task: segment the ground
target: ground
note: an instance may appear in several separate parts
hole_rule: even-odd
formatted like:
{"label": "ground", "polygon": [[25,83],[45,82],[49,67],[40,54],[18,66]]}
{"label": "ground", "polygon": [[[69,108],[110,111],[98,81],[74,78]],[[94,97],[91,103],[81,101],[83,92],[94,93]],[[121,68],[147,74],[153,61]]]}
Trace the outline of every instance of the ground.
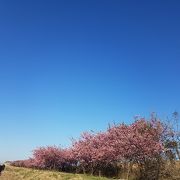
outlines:
{"label": "ground", "polygon": [[78,174],[74,174],[57,172],[40,170],[36,170],[25,168],[20,168],[7,165],[5,170],[2,174],[0,178],[0,180],[108,180],[107,178],[103,178],[91,176],[87,176]]}

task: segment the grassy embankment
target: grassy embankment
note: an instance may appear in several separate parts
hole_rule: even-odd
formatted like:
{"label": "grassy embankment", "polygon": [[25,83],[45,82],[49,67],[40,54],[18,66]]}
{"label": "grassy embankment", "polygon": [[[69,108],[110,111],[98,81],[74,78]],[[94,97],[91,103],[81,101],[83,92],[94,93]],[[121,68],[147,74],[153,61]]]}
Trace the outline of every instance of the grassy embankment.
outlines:
{"label": "grassy embankment", "polygon": [[108,180],[107,178],[103,178],[91,176],[88,176],[79,174],[75,174],[56,172],[53,171],[37,170],[25,168],[20,168],[7,165],[5,170],[2,174],[2,176],[0,176],[0,180]]}
{"label": "grassy embankment", "polygon": [[[3,170],[1,177],[0,175],[0,180],[110,180],[109,178],[99,177],[92,176],[79,174],[66,173],[53,171],[41,170],[37,170],[33,169],[25,168],[14,167],[9,165],[6,165],[6,168],[4,172]],[[176,170],[177,171],[173,172],[173,177],[169,178],[159,178],[162,180],[180,180],[180,165],[178,162],[176,165]],[[134,178],[129,178],[132,179]]]}

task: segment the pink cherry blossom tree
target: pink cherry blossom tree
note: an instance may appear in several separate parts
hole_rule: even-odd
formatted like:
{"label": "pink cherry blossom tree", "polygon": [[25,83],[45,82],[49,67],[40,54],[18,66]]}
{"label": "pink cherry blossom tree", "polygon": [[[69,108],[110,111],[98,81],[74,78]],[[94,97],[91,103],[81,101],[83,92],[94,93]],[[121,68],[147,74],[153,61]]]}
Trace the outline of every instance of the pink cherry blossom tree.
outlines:
{"label": "pink cherry blossom tree", "polygon": [[[119,164],[136,164],[141,170],[146,168],[148,164],[152,164],[152,162],[158,162],[164,150],[165,134],[165,127],[162,122],[155,118],[151,118],[149,121],[143,118],[140,118],[135,120],[132,124],[127,125],[123,124],[114,125],[108,128],[105,132],[93,133],[85,132],[81,135],[79,139],[73,141],[72,146],[67,149],[60,148],[55,146],[42,147],[38,148],[33,151],[33,157],[29,160],[13,162],[15,163],[13,165],[28,167],[34,167],[42,169],[54,169],[62,171],[73,172],[79,169],[83,171],[81,172],[95,174],[103,172],[104,175],[111,171],[115,172],[115,168],[119,168]],[[111,170],[107,169],[111,167]],[[145,171],[140,172],[144,173]]]}

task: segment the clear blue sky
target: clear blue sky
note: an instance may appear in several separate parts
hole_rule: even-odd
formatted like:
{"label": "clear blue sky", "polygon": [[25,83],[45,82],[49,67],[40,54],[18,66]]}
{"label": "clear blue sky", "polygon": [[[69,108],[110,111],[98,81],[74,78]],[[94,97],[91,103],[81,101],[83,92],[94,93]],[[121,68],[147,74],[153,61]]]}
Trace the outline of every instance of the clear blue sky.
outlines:
{"label": "clear blue sky", "polygon": [[69,146],[71,137],[78,137],[81,132],[87,130],[104,130],[109,122],[131,122],[134,115],[148,116],[153,110],[163,117],[170,114],[175,110],[180,111],[180,4],[180,0],[146,1],[92,0],[86,1],[70,0],[0,0],[0,130],[1,134],[0,147],[0,161],[27,158],[35,147],[43,145],[58,145]]}

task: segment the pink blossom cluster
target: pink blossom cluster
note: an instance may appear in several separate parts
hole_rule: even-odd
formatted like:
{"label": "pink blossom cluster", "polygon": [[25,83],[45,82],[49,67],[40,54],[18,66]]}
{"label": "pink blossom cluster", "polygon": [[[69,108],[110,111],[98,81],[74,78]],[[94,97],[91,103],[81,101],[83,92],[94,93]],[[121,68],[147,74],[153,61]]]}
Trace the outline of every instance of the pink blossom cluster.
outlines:
{"label": "pink blossom cluster", "polygon": [[82,134],[79,140],[74,142],[72,148],[75,159],[80,163],[89,166],[89,165],[102,166],[106,164],[114,162],[129,161],[138,162],[143,161],[149,158],[152,158],[161,153],[163,149],[163,142],[161,141],[161,137],[163,132],[163,128],[162,124],[158,121],[146,121],[145,119],[141,119],[130,125],[121,124],[111,127],[105,132],[96,134],[88,133],[87,132]]}
{"label": "pink blossom cluster", "polygon": [[74,140],[71,147],[67,149],[63,149],[55,146],[47,147],[42,147],[38,148],[33,151],[33,157],[27,160],[21,161],[16,161],[12,163],[12,165],[24,167],[29,167],[43,169],[53,169],[61,171],[73,171],[79,168],[84,171],[93,173],[95,169],[101,169],[111,164],[115,164],[123,162],[129,162],[140,163],[148,159],[154,158],[162,153],[163,149],[163,126],[161,122],[157,120],[152,120],[148,121],[144,119],[140,119],[129,125],[121,124],[110,127],[104,132],[94,133],[84,132],[78,140]]}
{"label": "pink blossom cluster", "polygon": [[72,165],[73,165],[74,162],[71,155],[70,149],[63,149],[59,147],[53,146],[49,146],[45,147],[42,147],[38,148],[33,151],[33,158],[30,158],[26,160],[22,160],[14,161],[10,164],[12,165],[20,167],[24,167],[42,169],[56,170],[63,171],[67,171],[68,167]]}

